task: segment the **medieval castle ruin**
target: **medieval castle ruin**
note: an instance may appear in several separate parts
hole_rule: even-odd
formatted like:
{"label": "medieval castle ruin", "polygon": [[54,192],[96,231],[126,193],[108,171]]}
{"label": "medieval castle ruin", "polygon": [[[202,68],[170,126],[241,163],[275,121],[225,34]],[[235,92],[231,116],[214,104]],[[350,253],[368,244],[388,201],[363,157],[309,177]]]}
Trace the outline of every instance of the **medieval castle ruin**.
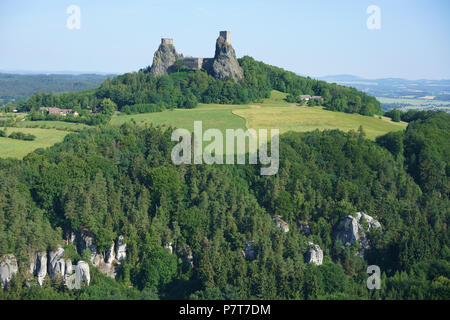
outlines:
{"label": "medieval castle ruin", "polygon": [[176,61],[181,61],[181,64],[184,68],[204,70],[217,79],[225,80],[229,78],[235,81],[242,79],[244,75],[242,69],[237,61],[235,52],[230,41],[230,31],[221,31],[216,42],[216,50],[213,58],[185,57],[177,52],[173,43],[173,39],[163,38],[158,49],[154,54],[153,63],[150,69],[151,73],[156,76],[162,76],[177,71]]}

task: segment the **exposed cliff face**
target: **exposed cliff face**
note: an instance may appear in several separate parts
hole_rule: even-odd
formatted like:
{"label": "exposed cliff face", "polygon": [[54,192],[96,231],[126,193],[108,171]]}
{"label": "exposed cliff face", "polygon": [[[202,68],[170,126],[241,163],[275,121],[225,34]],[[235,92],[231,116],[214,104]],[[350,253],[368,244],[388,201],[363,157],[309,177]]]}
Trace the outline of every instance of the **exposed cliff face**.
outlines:
{"label": "exposed cliff face", "polygon": [[[344,245],[349,246],[356,242],[360,244],[361,248],[358,253],[363,257],[365,250],[369,248],[368,240],[365,233],[373,229],[382,230],[381,224],[376,220],[372,217],[362,212],[357,212],[356,217],[350,215],[342,219],[339,225],[335,238],[341,241]],[[364,224],[368,225],[365,227],[362,225]]]}
{"label": "exposed cliff face", "polygon": [[273,219],[277,227],[278,228],[282,229],[285,233],[289,232],[289,226],[285,221],[281,219],[281,217],[277,215]]}
{"label": "exposed cliff face", "polygon": [[195,69],[202,69],[206,71],[211,75],[217,79],[224,80],[229,78],[235,81],[242,79],[244,77],[244,73],[237,60],[235,52],[229,40],[224,38],[223,35],[227,32],[221,32],[221,34],[217,40],[215,54],[214,58],[184,58],[182,54],[178,54],[173,44],[172,39],[163,39],[158,49],[154,54],[153,63],[149,72],[155,76],[162,76],[176,71],[174,64],[177,60],[181,60],[184,67]]}
{"label": "exposed cliff face", "polygon": [[36,253],[36,262],[35,267],[34,274],[37,278],[40,285],[42,285],[45,278],[47,274],[47,252],[43,251],[44,252],[40,252]]}
{"label": "exposed cliff face", "polygon": [[161,76],[170,73],[172,67],[176,61],[183,58],[183,54],[178,54],[174,46],[171,42],[164,41],[164,38],[158,49],[154,54],[153,63],[149,72],[155,76]]}
{"label": "exposed cliff face", "polygon": [[75,273],[73,274],[67,275],[65,279],[65,284],[67,288],[71,290],[74,289],[80,289],[82,284],[82,283],[86,283],[88,286],[90,283],[90,271],[89,266],[86,262],[82,261],[79,261],[77,265],[75,267]]}
{"label": "exposed cliff face", "polygon": [[116,250],[116,259],[120,262],[122,262],[126,257],[126,244],[123,242],[124,238],[123,236],[119,236],[117,241]]}
{"label": "exposed cliff face", "polygon": [[50,251],[48,257],[48,270],[50,277],[52,280],[58,275],[62,276],[62,278],[65,274],[65,270],[66,262],[64,258],[63,257],[64,253],[64,249],[62,247],[58,247],[56,251]]}
{"label": "exposed cliff face", "polygon": [[323,261],[323,252],[320,246],[313,244],[315,243],[309,242],[309,246],[308,251],[306,255],[306,262],[309,263],[313,263],[317,265],[322,265]]}
{"label": "exposed cliff face", "polygon": [[246,242],[246,246],[244,250],[241,250],[241,255],[243,258],[254,259],[256,258],[256,251],[255,247],[254,242],[253,240],[250,240]]}
{"label": "exposed cliff face", "polygon": [[235,52],[231,44],[225,41],[225,39],[220,35],[216,42],[216,49],[214,59],[214,61],[212,65],[211,74],[217,79],[223,80],[229,77],[235,81],[243,78],[244,74],[242,69],[237,61]]}
{"label": "exposed cliff face", "polygon": [[14,275],[18,272],[18,265],[17,260],[14,255],[8,254],[1,257],[0,258],[0,276],[1,284],[0,288],[6,288],[8,284],[11,280]]}

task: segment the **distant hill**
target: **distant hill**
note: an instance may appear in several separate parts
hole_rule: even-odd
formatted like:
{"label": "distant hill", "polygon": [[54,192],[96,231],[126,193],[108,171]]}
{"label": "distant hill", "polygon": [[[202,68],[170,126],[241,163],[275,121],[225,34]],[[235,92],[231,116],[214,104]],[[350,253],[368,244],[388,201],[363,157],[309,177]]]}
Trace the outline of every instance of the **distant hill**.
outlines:
{"label": "distant hill", "polygon": [[59,93],[85,90],[97,88],[107,78],[114,75],[98,74],[22,74],[0,73],[0,105],[6,104],[9,102],[15,102],[28,98],[33,94],[39,92],[44,92],[48,93],[52,92]]}
{"label": "distant hill", "polygon": [[366,79],[351,75],[333,75],[318,78],[331,83],[335,83],[347,86],[351,86],[368,94],[373,96],[386,98],[409,99],[422,99],[431,100],[450,101],[450,80],[428,80],[424,79],[414,80],[409,80],[398,78]]}

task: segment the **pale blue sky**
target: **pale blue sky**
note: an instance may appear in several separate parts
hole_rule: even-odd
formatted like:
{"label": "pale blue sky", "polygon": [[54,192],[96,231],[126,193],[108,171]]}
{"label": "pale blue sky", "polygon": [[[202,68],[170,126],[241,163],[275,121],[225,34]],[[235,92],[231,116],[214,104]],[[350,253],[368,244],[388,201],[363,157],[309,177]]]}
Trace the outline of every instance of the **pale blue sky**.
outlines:
{"label": "pale blue sky", "polygon": [[[0,0],[0,69],[61,71],[60,70],[109,72],[122,73],[136,70],[151,64],[153,55],[159,44],[161,37],[172,37],[178,51],[186,55],[210,57],[214,54],[215,41],[220,30],[230,30],[232,43],[238,56],[249,55],[261,61],[312,77],[336,74],[352,74],[369,78],[388,77],[450,79],[450,45],[449,41],[450,21],[450,0],[317,0],[313,1],[287,0],[268,1],[260,0],[219,1],[211,0],[123,0]],[[70,30],[66,28],[67,7],[74,4],[81,8],[81,30]],[[381,10],[381,30],[368,30],[366,26],[367,15],[366,10],[369,5],[378,5]]]}

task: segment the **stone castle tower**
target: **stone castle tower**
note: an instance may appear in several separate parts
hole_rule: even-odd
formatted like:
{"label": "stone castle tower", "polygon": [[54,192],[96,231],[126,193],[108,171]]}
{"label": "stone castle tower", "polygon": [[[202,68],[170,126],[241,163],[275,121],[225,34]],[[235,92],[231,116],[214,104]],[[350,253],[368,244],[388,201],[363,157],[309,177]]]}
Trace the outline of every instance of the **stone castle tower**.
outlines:
{"label": "stone castle tower", "polygon": [[236,58],[235,52],[231,44],[230,35],[230,31],[220,31],[219,36],[216,42],[216,49],[214,58],[183,57],[183,55],[178,53],[177,52],[173,44],[173,39],[167,38],[162,38],[161,43],[157,51],[155,52],[152,65],[150,71],[154,76],[160,76],[177,71],[177,69],[174,65],[176,61],[181,60],[183,67],[191,69],[200,69],[204,70],[217,79],[226,80],[224,79],[230,78],[237,81],[243,78],[243,71]]}
{"label": "stone castle tower", "polygon": [[224,39],[226,43],[231,44],[230,33],[230,31],[220,31],[219,35],[224,38]]}

